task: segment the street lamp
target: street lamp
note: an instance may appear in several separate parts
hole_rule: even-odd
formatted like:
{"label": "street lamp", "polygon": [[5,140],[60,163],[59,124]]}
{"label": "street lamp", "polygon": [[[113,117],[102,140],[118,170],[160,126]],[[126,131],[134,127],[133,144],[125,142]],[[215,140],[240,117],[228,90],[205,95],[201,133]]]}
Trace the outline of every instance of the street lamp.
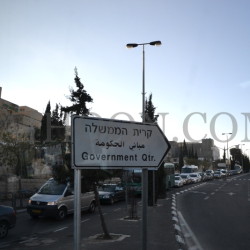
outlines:
{"label": "street lamp", "polygon": [[138,46],[142,46],[143,48],[143,59],[142,80],[142,121],[144,124],[145,120],[145,52],[144,47],[145,45],[160,46],[162,44],[161,41],[151,41],[153,42],[145,43],[129,43],[125,46],[128,48],[134,48]]}
{"label": "street lamp", "polygon": [[[142,212],[142,249],[145,250],[147,249],[147,215],[148,195],[148,169],[143,167],[142,172],[142,186],[143,184],[142,191],[142,207],[143,205]],[[151,41],[153,42],[145,43],[129,43],[125,46],[128,48],[134,48],[138,46],[142,46],[143,48],[143,52],[142,50],[143,55],[142,76],[142,123],[146,122],[145,121],[145,55],[144,46],[146,45],[159,46],[161,45],[161,41]],[[154,170],[153,172],[153,181],[154,179]],[[155,198],[153,196],[153,204]],[[154,191],[153,189],[153,193],[154,195]]]}
{"label": "street lamp", "polygon": [[231,135],[233,133],[222,133],[222,135],[226,135],[227,141],[226,139],[227,143],[227,157],[229,160],[228,147],[228,135]]}

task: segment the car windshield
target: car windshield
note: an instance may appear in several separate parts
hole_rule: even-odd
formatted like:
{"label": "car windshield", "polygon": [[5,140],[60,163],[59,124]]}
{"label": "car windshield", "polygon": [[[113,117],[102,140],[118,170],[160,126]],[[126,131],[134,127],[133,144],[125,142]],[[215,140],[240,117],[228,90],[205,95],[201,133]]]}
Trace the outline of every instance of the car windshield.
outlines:
{"label": "car windshield", "polygon": [[52,180],[48,181],[39,191],[38,194],[56,195],[62,195],[67,185],[66,184],[58,183],[58,182],[54,180]]}
{"label": "car windshield", "polygon": [[114,192],[116,188],[116,186],[112,185],[104,185],[98,189],[100,190],[98,191],[112,192]]}
{"label": "car windshield", "polygon": [[181,178],[185,178],[184,179],[188,177],[185,175],[181,175]]}

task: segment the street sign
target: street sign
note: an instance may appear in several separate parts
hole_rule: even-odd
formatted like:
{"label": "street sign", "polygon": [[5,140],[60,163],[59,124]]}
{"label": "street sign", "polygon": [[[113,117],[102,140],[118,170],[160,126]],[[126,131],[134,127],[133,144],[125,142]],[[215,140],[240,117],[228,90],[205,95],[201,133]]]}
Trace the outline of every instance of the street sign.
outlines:
{"label": "street sign", "polygon": [[71,124],[72,130],[72,146],[73,164],[72,168],[83,169],[88,169],[105,168],[109,169],[132,168],[158,168],[164,159],[167,153],[170,149],[170,145],[167,139],[157,124],[133,122],[117,120],[97,118],[77,116],[72,116],[72,120]]}

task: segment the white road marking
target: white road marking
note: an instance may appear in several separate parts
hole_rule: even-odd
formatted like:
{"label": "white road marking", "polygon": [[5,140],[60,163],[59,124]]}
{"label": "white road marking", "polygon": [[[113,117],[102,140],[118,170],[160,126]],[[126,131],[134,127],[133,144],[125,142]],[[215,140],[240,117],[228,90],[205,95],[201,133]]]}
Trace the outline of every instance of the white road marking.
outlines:
{"label": "white road marking", "polygon": [[180,220],[180,225],[183,232],[183,234],[185,238],[186,243],[189,249],[193,248],[191,249],[203,250],[203,249],[200,244],[196,237],[187,223],[182,215],[182,214],[179,210],[178,212],[178,216]]}
{"label": "white road marking", "polygon": [[86,220],[82,220],[81,223],[83,223],[90,220],[91,219],[84,219]]}
{"label": "white road marking", "polygon": [[68,228],[69,227],[62,227],[64,228],[60,228],[54,231],[54,232],[58,232]]}

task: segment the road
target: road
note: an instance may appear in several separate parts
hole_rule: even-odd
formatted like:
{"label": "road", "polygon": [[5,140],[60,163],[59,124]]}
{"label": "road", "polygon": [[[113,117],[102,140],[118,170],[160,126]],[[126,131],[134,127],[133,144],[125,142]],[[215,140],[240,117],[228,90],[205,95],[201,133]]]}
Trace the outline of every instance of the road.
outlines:
{"label": "road", "polygon": [[[148,250],[161,250],[165,249],[174,250],[180,249],[219,250],[243,250],[250,249],[249,225],[250,217],[250,174],[243,174],[236,176],[232,176],[222,180],[216,180],[200,183],[185,186],[181,188],[176,188],[167,193],[167,198],[158,200],[157,206],[152,207],[148,207],[148,237],[147,242]],[[73,216],[67,216],[64,221],[59,221],[47,218],[42,218],[35,220],[31,219],[27,213],[17,213],[17,224],[15,228],[10,231],[8,237],[0,241],[0,249],[17,250],[34,250],[55,249],[66,250],[74,248]],[[90,237],[102,233],[100,219],[97,211],[93,214],[83,213],[81,220],[81,249],[88,250],[108,250],[112,249],[127,250],[135,250],[142,249],[141,232],[141,220],[133,221],[123,220],[128,214],[125,202],[119,202],[112,205],[106,205],[102,207],[109,233],[119,234],[123,236],[123,240],[111,242],[100,242],[92,240]],[[138,203],[138,216],[141,217],[142,204]],[[184,243],[182,244],[181,238],[175,237],[178,230],[178,235],[184,239]],[[180,231],[178,227],[178,222],[180,225]],[[178,219],[176,222],[176,215]]]}
{"label": "road", "polygon": [[250,231],[249,227],[250,217],[250,174],[241,174],[241,175],[229,177],[226,179],[215,180],[197,185],[189,188],[182,192],[179,192],[176,196],[178,214],[182,225],[183,233],[186,237],[186,241],[189,247],[194,247],[191,249],[218,250],[243,250],[250,249],[250,239],[249,235]]}
{"label": "road", "polygon": [[[65,220],[61,221],[47,218],[31,219],[27,213],[17,213],[17,223],[16,227],[9,231],[9,236],[0,242],[0,249],[17,250],[41,250],[56,249],[65,250],[74,249],[73,216],[71,215],[67,216]],[[102,208],[109,233],[119,234],[124,237],[122,241],[107,242],[91,240],[91,236],[102,233],[101,225],[99,215],[97,211],[93,214],[83,213],[81,220],[81,249],[88,250],[108,250],[112,249],[127,250],[137,250],[142,248],[141,231],[141,220],[131,221],[124,219],[128,214],[125,202],[119,202],[112,205],[103,205]],[[159,200],[158,205],[153,207],[148,207],[148,241],[147,245],[149,250],[161,250],[167,248],[173,250],[179,249],[179,246],[175,238],[175,234],[171,217],[171,199],[168,198]],[[138,216],[141,217],[141,205],[139,201],[138,208]]]}

